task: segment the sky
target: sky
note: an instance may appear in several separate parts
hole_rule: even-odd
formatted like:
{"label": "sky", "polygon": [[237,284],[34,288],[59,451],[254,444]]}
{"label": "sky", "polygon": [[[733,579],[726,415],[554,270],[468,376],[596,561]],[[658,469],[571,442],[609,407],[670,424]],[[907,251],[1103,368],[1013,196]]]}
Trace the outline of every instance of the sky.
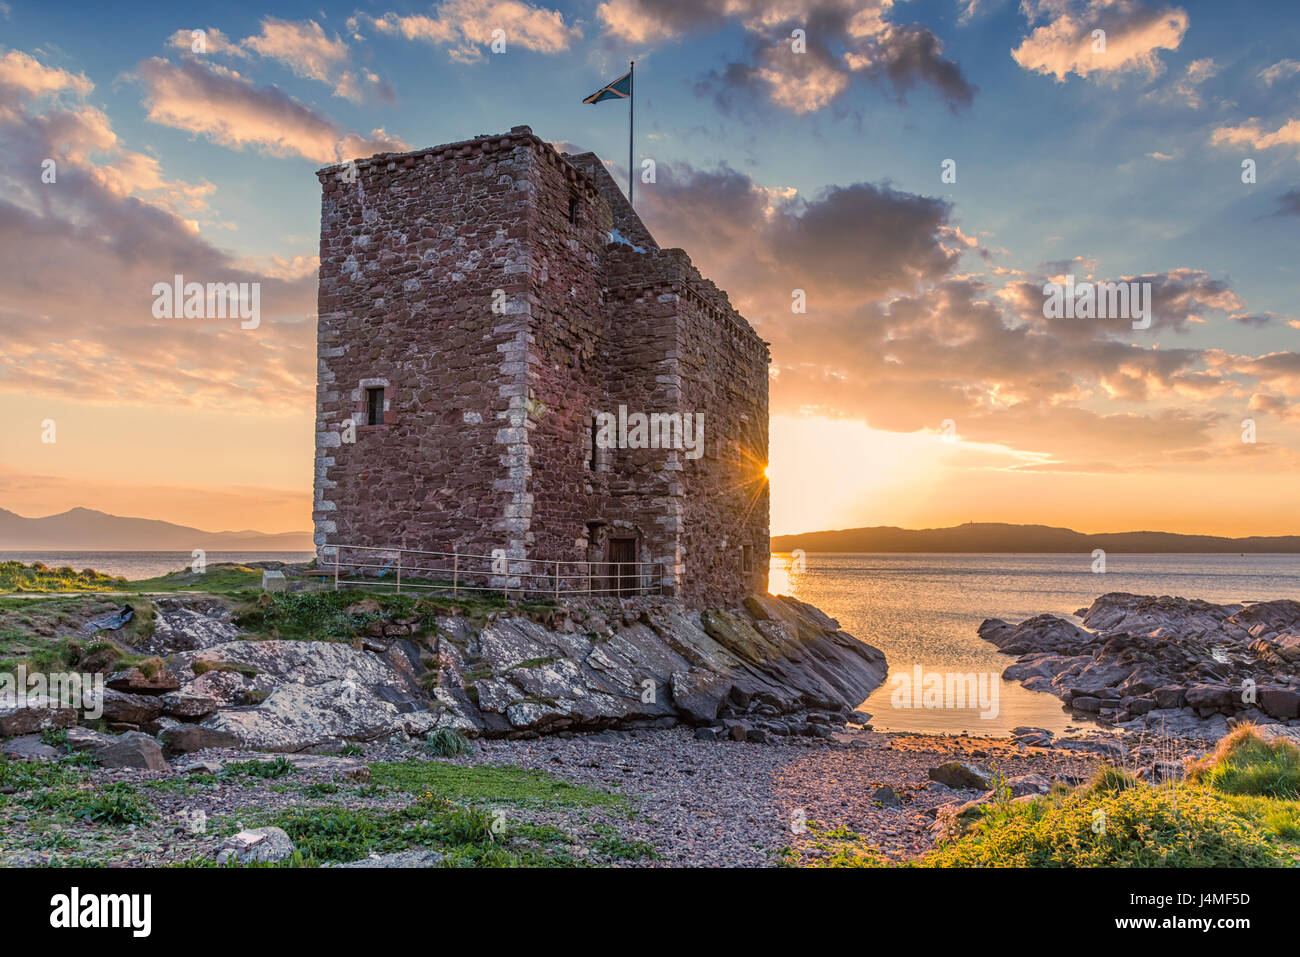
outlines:
{"label": "sky", "polygon": [[[566,150],[596,150],[621,182],[627,178],[627,104],[580,102],[636,60],[636,206],[661,245],[684,248],[770,343],[772,533],[876,525],[931,527],[974,521],[1041,523],[1095,532],[1147,529],[1232,535],[1300,534],[1296,505],[1300,432],[1300,7],[1280,0],[1241,5],[1149,0],[605,0],[551,5],[527,0],[215,5],[9,2],[0,5],[0,504],[28,517],[82,506],[213,529],[310,529],[320,166],[385,151],[421,148],[523,125]],[[190,280],[261,283],[260,322],[156,318],[152,286],[178,273]],[[1048,283],[1128,282],[1149,294],[1150,319],[1050,316]]]}

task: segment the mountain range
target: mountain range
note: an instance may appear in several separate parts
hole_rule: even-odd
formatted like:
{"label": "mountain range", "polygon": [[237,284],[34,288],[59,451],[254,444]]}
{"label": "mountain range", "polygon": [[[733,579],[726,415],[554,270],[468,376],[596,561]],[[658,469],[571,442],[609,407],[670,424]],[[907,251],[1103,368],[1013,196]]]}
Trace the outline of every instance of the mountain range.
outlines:
{"label": "mountain range", "polygon": [[76,507],[61,513],[42,517],[27,518],[0,507],[0,551],[47,551],[54,550],[87,551],[191,551],[197,548],[212,551],[313,551],[312,532],[265,533],[253,530],[211,532],[159,520],[118,516],[91,509]]}
{"label": "mountain range", "polygon": [[1045,553],[1088,552],[1098,548],[1117,553],[1300,553],[1300,535],[1234,538],[1148,531],[1090,534],[1057,527],[992,523],[968,523],[949,528],[915,529],[881,526],[775,536],[771,540],[772,552],[788,552],[800,547],[806,552],[841,553],[901,552],[996,553]]}

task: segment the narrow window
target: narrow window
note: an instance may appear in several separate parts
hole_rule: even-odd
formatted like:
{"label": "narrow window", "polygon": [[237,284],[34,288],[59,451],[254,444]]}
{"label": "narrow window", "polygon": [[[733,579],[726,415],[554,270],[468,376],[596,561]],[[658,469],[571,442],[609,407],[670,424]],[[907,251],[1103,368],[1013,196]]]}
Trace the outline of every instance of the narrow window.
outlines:
{"label": "narrow window", "polygon": [[745,573],[749,573],[753,571],[753,546],[747,544],[741,546],[741,570]]}
{"label": "narrow window", "polygon": [[590,437],[590,456],[587,464],[590,471],[596,471],[598,463],[598,451],[597,440],[598,428],[596,416],[594,414],[591,418]]}
{"label": "narrow window", "polygon": [[370,388],[366,389],[367,399],[367,424],[372,425],[380,425],[384,423],[384,390],[381,386],[377,388]]}
{"label": "narrow window", "polygon": [[575,196],[571,196],[569,200],[569,205],[568,220],[570,224],[577,224],[578,206],[578,198]]}

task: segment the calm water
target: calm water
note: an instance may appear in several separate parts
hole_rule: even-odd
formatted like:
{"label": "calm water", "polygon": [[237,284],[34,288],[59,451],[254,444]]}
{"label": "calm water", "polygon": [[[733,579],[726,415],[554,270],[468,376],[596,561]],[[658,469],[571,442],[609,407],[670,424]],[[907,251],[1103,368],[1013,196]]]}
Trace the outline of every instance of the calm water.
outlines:
{"label": "calm water", "polygon": [[986,617],[1018,621],[1044,612],[1070,617],[1106,591],[1178,596],[1226,602],[1300,597],[1300,555],[1107,555],[1107,573],[1093,574],[1090,555],[809,554],[804,572],[793,572],[789,554],[773,556],[770,589],[810,602],[839,620],[845,630],[883,650],[889,662],[891,676],[863,705],[877,729],[1002,734],[1019,725],[1044,727],[1058,732],[1073,725],[1055,696],[1026,691],[1017,684],[998,680],[998,714],[984,719],[978,709],[895,707],[890,702],[896,691],[895,676],[921,666],[925,672],[999,674],[1014,660],[978,637],[975,630]]}
{"label": "calm water", "polygon": [[[0,551],[0,561],[41,562],[52,568],[67,566],[79,571],[87,568],[107,574],[122,576],[132,580],[148,578],[188,568],[194,560],[190,552],[170,552],[128,551],[121,552],[95,551],[82,552]],[[310,560],[314,555],[309,552],[231,552],[209,551],[206,555],[206,562],[210,565],[221,562],[242,563],[256,561],[300,562]]]}

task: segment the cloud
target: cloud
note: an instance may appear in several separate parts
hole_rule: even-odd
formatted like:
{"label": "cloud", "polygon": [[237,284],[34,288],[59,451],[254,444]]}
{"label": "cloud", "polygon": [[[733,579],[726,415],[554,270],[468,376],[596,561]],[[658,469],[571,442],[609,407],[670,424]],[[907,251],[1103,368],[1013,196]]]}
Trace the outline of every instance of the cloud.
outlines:
{"label": "cloud", "polygon": [[[1072,73],[1084,78],[1131,73],[1145,74],[1152,79],[1164,69],[1157,51],[1178,49],[1189,26],[1189,16],[1180,8],[1166,5],[1154,6],[1138,0],[1022,0],[1021,7],[1033,29],[1012,52],[1013,59],[1024,69],[1052,76],[1061,83]],[[1104,31],[1104,46],[1093,33],[1098,30]]]}
{"label": "cloud", "polygon": [[[772,345],[772,414],[860,419],[877,429],[905,432],[937,428],[946,417],[958,420],[963,441],[996,444],[1054,471],[1180,468],[1221,454],[1223,424],[1238,415],[1253,391],[1300,397],[1300,365],[1283,356],[1229,356],[1199,347],[1173,347],[1161,338],[1213,323],[1252,326],[1275,321],[1275,316],[1250,314],[1231,284],[1190,266],[1120,278],[1152,284],[1153,330],[1135,332],[1128,321],[1044,319],[1042,283],[1065,270],[1091,280],[1097,264],[1079,258],[1046,264],[1033,279],[1011,269],[996,284],[961,271],[963,251],[978,255],[983,250],[954,220],[954,208],[944,200],[900,191],[886,184],[855,183],[803,198],[780,186],[763,187],[730,168],[702,169],[660,164],[657,185],[641,194],[640,211],[662,245],[687,248],[704,274],[729,291],[736,306]],[[795,289],[806,294],[807,313],[791,311]]]}
{"label": "cloud", "polygon": [[[295,414],[310,394],[313,359],[314,276],[242,262],[207,242],[177,210],[201,205],[212,191],[211,184],[192,185],[169,179],[156,159],[123,148],[104,113],[83,102],[39,103],[0,111],[0,152],[13,160],[0,173],[0,293],[0,334],[7,345],[0,357],[0,391],[79,401],[205,407],[252,412],[262,405],[269,414]],[[194,282],[261,282],[262,325],[256,330],[240,330],[237,322],[156,320],[152,315],[152,286],[179,273]],[[0,81],[0,103],[13,104],[19,90],[32,90],[32,76],[50,77],[24,61],[21,72],[6,71]],[[39,90],[89,93],[89,85],[41,82]],[[40,182],[40,162],[48,156],[57,160],[57,180]]]}
{"label": "cloud", "polygon": [[[336,35],[331,38],[315,20],[291,21],[269,16],[261,20],[261,32],[236,43],[215,27],[199,31],[177,30],[168,41],[171,47],[199,55],[222,55],[247,59],[254,55],[280,62],[298,76],[323,83],[333,88],[334,95],[356,102],[362,101],[368,91],[376,92],[381,99],[393,100],[393,91],[376,73],[354,66],[349,45]],[[197,41],[195,33],[203,34]],[[202,49],[195,48],[200,41]]]}
{"label": "cloud", "polygon": [[140,64],[135,73],[143,85],[147,116],[151,121],[197,134],[235,150],[250,147],[278,156],[300,156],[319,163],[332,163],[358,156],[408,149],[405,143],[378,128],[366,136],[345,132],[332,120],[272,86],[257,86],[233,70],[187,57],[177,64],[157,56]]}
{"label": "cloud", "polygon": [[434,6],[432,15],[420,14],[405,15],[390,12],[378,17],[358,13],[349,23],[355,31],[363,22],[380,32],[447,47],[451,58],[459,62],[471,63],[485,59],[484,49],[501,35],[508,50],[513,46],[540,53],[553,54],[563,52],[582,37],[582,30],[576,25],[567,25],[559,11],[536,6],[523,0],[447,0]]}
{"label": "cloud", "polygon": [[82,74],[73,74],[63,69],[45,66],[28,54],[12,49],[0,57],[0,108],[12,108],[21,101],[39,98],[63,92],[84,96],[93,90],[93,83]]}
{"label": "cloud", "polygon": [[[735,61],[709,73],[696,87],[700,93],[712,92],[724,107],[734,92],[760,92],[778,106],[800,114],[822,109],[847,90],[855,74],[889,86],[900,99],[918,85],[930,86],[954,109],[969,107],[977,89],[964,78],[959,66],[943,57],[943,44],[931,31],[917,24],[896,24],[885,19],[893,4],[887,0],[711,0],[687,4],[676,0],[607,0],[596,7],[607,36],[630,44],[653,44],[738,23],[747,35],[750,49],[747,61]],[[796,53],[793,30],[803,30],[802,49]]]}
{"label": "cloud", "polygon": [[1211,137],[1212,145],[1246,146],[1258,149],[1268,149],[1287,146],[1296,147],[1300,156],[1300,119],[1291,119],[1269,133],[1258,118],[1252,118],[1241,125],[1216,128]]}
{"label": "cloud", "polygon": [[1262,70],[1259,75],[1266,85],[1271,86],[1275,83],[1300,74],[1300,61],[1292,59],[1283,59]]}

